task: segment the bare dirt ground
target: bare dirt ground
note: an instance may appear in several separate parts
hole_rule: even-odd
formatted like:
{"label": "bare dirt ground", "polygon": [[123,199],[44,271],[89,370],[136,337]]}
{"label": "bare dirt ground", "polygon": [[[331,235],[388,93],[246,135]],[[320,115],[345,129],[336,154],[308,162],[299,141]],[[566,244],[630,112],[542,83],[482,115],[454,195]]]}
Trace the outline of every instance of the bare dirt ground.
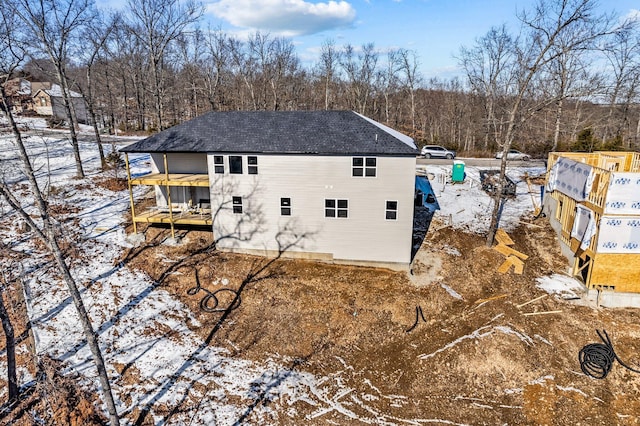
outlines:
{"label": "bare dirt ground", "polygon": [[[381,269],[343,266],[308,261],[283,259],[270,263],[265,258],[217,252],[210,247],[212,236],[208,231],[180,231],[183,243],[173,247],[157,244],[167,236],[167,230],[147,229],[147,245],[124,254],[122,259],[132,267],[143,270],[192,309],[202,325],[191,327],[212,345],[226,347],[235,356],[260,362],[275,354],[292,362],[287,367],[341,380],[354,392],[341,396],[355,417],[334,411],[318,413],[313,406],[297,400],[292,410],[283,402],[277,424],[358,424],[357,418],[375,418],[375,413],[383,413],[401,423],[576,425],[640,424],[640,376],[615,363],[609,376],[603,380],[592,379],[581,372],[577,354],[585,344],[599,342],[595,329],[607,329],[619,357],[632,366],[640,366],[640,324],[637,310],[593,308],[549,296],[520,308],[516,306],[545,294],[534,285],[537,277],[567,270],[554,235],[545,219],[539,219],[536,227],[523,226],[511,233],[516,249],[529,255],[522,275],[496,273],[505,256],[485,246],[485,238],[433,224],[414,262],[413,275]],[[240,305],[227,313],[202,311],[199,305],[204,293],[188,294],[188,290],[194,286],[196,269],[202,286],[208,289],[231,288],[239,292]],[[562,310],[559,314],[526,316],[522,313]],[[220,297],[220,307],[230,304],[232,292]],[[271,403],[260,398],[246,401],[247,406]],[[255,421],[249,409],[245,422]],[[169,265],[165,259],[182,259]],[[424,320],[416,313],[420,306]]]}

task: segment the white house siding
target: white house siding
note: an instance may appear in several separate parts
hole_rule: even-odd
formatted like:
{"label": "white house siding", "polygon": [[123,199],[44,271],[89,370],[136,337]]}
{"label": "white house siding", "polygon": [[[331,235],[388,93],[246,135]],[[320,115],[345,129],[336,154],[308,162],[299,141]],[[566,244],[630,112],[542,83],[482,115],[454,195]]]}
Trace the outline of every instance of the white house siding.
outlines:
{"label": "white house siding", "polygon": [[[172,153],[167,155],[167,162],[169,169],[169,173],[207,174],[207,155],[200,153]],[[201,200],[210,198],[209,190],[205,187],[170,187],[172,206],[177,207],[188,205],[190,199],[193,205],[197,205]],[[159,153],[151,153],[151,165],[152,173],[165,173],[163,154]],[[158,206],[167,206],[166,186],[155,186],[156,202]]]}
{"label": "white house siding", "polygon": [[[352,156],[258,155],[258,175],[247,175],[247,155],[243,155],[243,175],[229,175],[229,155],[224,155],[224,175],[214,173],[214,154],[209,154],[209,168],[212,206],[215,211],[217,205],[224,206],[214,217],[214,238],[222,238],[217,245],[221,248],[245,250],[279,250],[275,235],[287,225],[295,234],[310,233],[301,246],[291,247],[291,251],[316,253],[320,257],[368,262],[410,263],[412,239],[415,157],[377,157],[376,177],[352,177]],[[325,218],[325,199],[347,199],[349,218]],[[386,201],[398,201],[398,220],[385,220]],[[291,198],[292,215],[288,218],[280,215],[280,197]],[[243,196],[243,214],[233,214],[231,201],[233,196]]]}

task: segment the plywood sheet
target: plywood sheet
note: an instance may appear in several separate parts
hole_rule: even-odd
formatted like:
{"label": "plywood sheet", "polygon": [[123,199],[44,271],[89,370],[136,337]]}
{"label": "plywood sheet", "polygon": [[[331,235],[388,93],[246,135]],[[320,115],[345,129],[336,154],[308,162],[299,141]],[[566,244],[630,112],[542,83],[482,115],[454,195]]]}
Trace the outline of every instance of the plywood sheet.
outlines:
{"label": "plywood sheet", "polygon": [[496,238],[498,242],[503,244],[507,246],[513,245],[515,243],[503,229],[498,229],[496,233]]}
{"label": "plywood sheet", "polygon": [[528,255],[527,255],[509,247],[503,244],[499,244],[493,247],[496,251],[497,251],[506,256],[510,256],[512,255],[524,260],[528,259]]}
{"label": "plywood sheet", "polygon": [[640,254],[619,254],[597,253],[593,259],[592,264],[591,277],[588,286],[592,288],[599,286],[613,286],[617,292],[633,292],[640,293]]}

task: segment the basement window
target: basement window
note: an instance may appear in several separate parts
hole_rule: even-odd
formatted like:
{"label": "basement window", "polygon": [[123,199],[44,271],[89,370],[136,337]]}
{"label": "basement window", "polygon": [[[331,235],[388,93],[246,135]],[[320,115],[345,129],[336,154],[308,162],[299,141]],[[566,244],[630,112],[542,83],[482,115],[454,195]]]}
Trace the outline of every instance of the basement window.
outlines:
{"label": "basement window", "polygon": [[397,220],[398,202],[396,201],[386,201],[385,218],[387,220]]}
{"label": "basement window", "polygon": [[217,156],[214,156],[214,170],[215,174],[224,174],[224,157],[219,155],[215,155]]}
{"label": "basement window", "polygon": [[229,165],[230,173],[233,174],[242,174],[242,157],[240,156],[229,156]]}
{"label": "basement window", "polygon": [[258,174],[258,161],[257,156],[249,156],[247,157],[248,169],[248,174]]}
{"label": "basement window", "polygon": [[232,199],[233,213],[236,214],[242,214],[243,212],[243,206],[242,197],[240,196],[233,196]]}
{"label": "basement window", "polygon": [[348,218],[348,200],[344,199],[325,199],[325,217],[334,218]]}
{"label": "basement window", "polygon": [[352,157],[352,177],[376,177],[376,173],[377,161],[376,157]]}

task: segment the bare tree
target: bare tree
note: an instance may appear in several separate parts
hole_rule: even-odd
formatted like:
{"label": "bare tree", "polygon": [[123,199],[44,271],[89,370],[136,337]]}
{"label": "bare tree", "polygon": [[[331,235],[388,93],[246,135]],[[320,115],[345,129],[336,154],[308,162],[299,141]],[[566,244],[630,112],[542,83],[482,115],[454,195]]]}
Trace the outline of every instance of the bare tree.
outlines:
{"label": "bare tree", "polygon": [[210,29],[207,33],[205,40],[206,51],[203,63],[204,78],[208,102],[212,110],[219,110],[224,103],[222,89],[227,79],[230,79],[230,54],[226,34],[220,30],[214,31]]}
{"label": "bare tree", "polygon": [[349,95],[349,106],[361,114],[365,114],[367,110],[367,106],[371,96],[378,59],[378,54],[376,51],[373,42],[362,46],[361,51],[357,53],[353,46],[347,44],[343,49],[340,63],[344,71],[346,76]]}
{"label": "bare tree", "polygon": [[606,93],[608,106],[608,111],[603,128],[602,137],[603,141],[607,141],[611,136],[620,134],[623,123],[629,118],[625,116],[620,117],[619,124],[615,124],[614,111],[620,108],[620,101],[622,100],[623,111],[628,111],[629,102],[633,100],[633,95],[637,93],[640,76],[640,37],[637,30],[638,22],[629,22],[627,26],[614,34],[603,47],[603,52],[609,64],[609,75],[611,76]]}
{"label": "bare tree", "polygon": [[169,44],[173,41],[191,24],[197,21],[203,13],[202,5],[193,0],[182,1],[178,0],[128,0],[128,7],[130,15],[130,22],[134,34],[146,48],[149,57],[153,82],[153,89],[158,129],[163,130],[164,86],[164,80],[162,63]]}
{"label": "bare tree", "polygon": [[76,120],[73,108],[67,73],[71,45],[81,29],[93,21],[95,15],[92,0],[14,0],[18,6],[15,10],[18,16],[22,19],[37,42],[35,47],[44,52],[55,67],[68,124],[76,165],[76,175],[80,178],[85,177],[79,150],[76,129]]}
{"label": "bare tree", "polygon": [[105,169],[107,165],[104,153],[96,111],[96,92],[94,72],[99,60],[105,53],[107,41],[120,18],[117,14],[110,17],[108,22],[105,22],[99,14],[93,24],[85,28],[83,32],[83,38],[90,44],[90,48],[86,50],[86,44],[80,49],[79,56],[84,58],[83,64],[86,72],[86,87],[84,90],[82,85],[78,85],[87,103],[88,111],[90,115],[98,148],[102,168]]}
{"label": "bare tree", "polygon": [[[548,64],[555,60],[562,54],[575,54],[581,51],[594,49],[594,43],[612,31],[612,20],[609,16],[596,14],[596,0],[558,0],[554,1],[538,0],[531,11],[523,11],[519,15],[522,25],[522,36],[514,42],[515,56],[499,75],[504,75],[502,82],[508,82],[504,112],[505,130],[499,142],[502,148],[502,158],[500,170],[500,181],[496,188],[490,227],[487,238],[487,245],[492,245],[498,225],[506,167],[507,154],[512,145],[517,129],[543,108],[557,101],[557,95],[539,98],[532,95],[532,86]],[[482,52],[487,50],[481,44],[476,47]],[[497,35],[506,35],[506,31],[496,32]]]}
{"label": "bare tree", "polygon": [[506,97],[506,89],[513,83],[509,80],[513,77],[513,73],[510,69],[515,61],[515,40],[508,32],[505,25],[498,27],[493,27],[483,36],[477,39],[474,48],[461,47],[459,58],[460,63],[465,72],[472,90],[484,99],[485,115],[483,122],[484,132],[484,150],[488,150],[491,144],[497,144],[500,139],[501,129],[499,114],[496,110],[500,101]]}
{"label": "bare tree", "polygon": [[0,75],[3,81],[0,85],[0,107],[9,123],[23,168],[24,173],[28,180],[30,189],[39,213],[39,224],[28,212],[5,181],[0,180],[0,195],[6,200],[8,204],[29,226],[32,231],[45,245],[54,259],[58,270],[66,283],[73,300],[96,365],[102,389],[103,398],[109,413],[111,426],[120,424],[101,350],[94,330],[80,294],[78,287],[66,263],[64,255],[58,243],[57,231],[38,183],[29,157],[23,142],[22,137],[7,101],[4,84],[19,65],[24,57],[24,51],[19,44],[24,33],[20,33],[16,22],[11,19],[13,11],[6,7],[0,7],[3,16],[0,28]]}
{"label": "bare tree", "polygon": [[400,61],[400,68],[402,75],[402,85],[408,96],[410,109],[411,125],[412,131],[415,135],[416,129],[416,102],[415,98],[417,89],[420,83],[420,74],[418,70],[419,64],[418,58],[415,51],[404,49],[400,49],[398,53]]}
{"label": "bare tree", "polygon": [[331,101],[331,87],[338,72],[337,68],[340,60],[340,53],[336,47],[334,40],[327,40],[322,43],[320,57],[320,61],[318,65],[319,73],[324,81],[323,85],[324,93],[324,109],[328,111],[333,104]]}

